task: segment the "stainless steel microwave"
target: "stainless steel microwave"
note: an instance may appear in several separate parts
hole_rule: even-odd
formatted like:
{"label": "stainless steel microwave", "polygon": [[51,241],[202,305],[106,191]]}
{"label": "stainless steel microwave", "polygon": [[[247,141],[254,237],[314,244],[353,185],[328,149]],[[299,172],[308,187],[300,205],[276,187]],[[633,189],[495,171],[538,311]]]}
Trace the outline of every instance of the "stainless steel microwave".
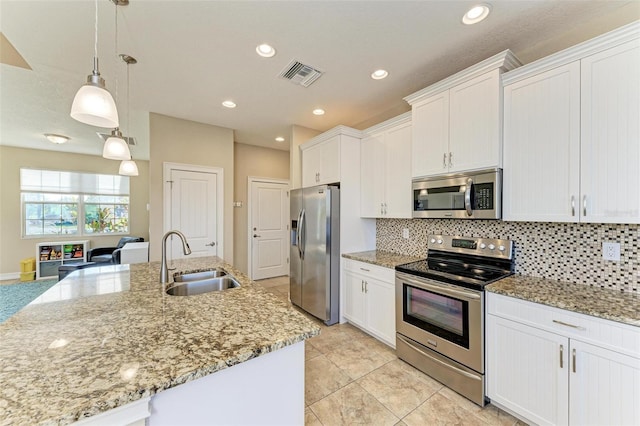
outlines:
{"label": "stainless steel microwave", "polygon": [[413,179],[413,218],[446,218],[469,219],[501,219],[502,169],[492,169],[460,174]]}

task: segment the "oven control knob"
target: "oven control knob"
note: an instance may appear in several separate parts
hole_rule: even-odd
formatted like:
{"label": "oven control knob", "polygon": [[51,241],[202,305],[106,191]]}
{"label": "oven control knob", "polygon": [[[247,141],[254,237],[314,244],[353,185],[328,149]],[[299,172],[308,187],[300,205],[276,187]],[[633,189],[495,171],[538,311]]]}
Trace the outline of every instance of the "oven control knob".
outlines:
{"label": "oven control knob", "polygon": [[437,242],[438,244],[442,244],[443,242],[443,240],[442,239],[438,239]]}
{"label": "oven control knob", "polygon": [[480,249],[484,249],[486,248],[486,244],[485,243],[481,243],[480,245]]}
{"label": "oven control knob", "polygon": [[505,246],[501,245],[498,247],[499,252],[500,251],[505,251]]}
{"label": "oven control knob", "polygon": [[430,238],[430,243],[433,244],[437,241],[433,238],[431,240]]}
{"label": "oven control knob", "polygon": [[495,245],[493,244],[489,244],[488,248],[491,250],[494,250],[495,249]]}

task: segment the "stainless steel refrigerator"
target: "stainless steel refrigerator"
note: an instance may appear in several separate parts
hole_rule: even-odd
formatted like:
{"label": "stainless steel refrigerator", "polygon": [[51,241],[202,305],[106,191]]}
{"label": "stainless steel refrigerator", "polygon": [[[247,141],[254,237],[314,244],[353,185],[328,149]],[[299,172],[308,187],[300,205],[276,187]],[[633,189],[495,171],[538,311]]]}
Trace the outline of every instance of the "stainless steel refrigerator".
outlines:
{"label": "stainless steel refrigerator", "polygon": [[329,325],[339,322],[339,285],[340,243],[339,235],[340,221],[340,193],[338,187],[323,185],[314,187],[299,189],[291,191],[290,204],[291,219],[290,264],[290,296],[291,302]]}

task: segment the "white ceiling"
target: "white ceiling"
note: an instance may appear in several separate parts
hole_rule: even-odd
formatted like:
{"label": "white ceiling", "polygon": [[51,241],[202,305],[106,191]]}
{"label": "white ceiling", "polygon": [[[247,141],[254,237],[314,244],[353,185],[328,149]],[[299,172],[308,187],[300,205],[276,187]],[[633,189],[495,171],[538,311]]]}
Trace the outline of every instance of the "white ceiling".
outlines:
{"label": "white ceiling", "polygon": [[[410,109],[401,98],[509,47],[525,63],[640,18],[640,1],[548,1],[490,1],[493,11],[487,20],[469,27],[461,23],[462,14],[476,2],[463,0],[435,1],[187,1],[131,0],[129,6],[118,7],[119,52],[137,57],[139,64],[131,66],[132,128],[129,132],[126,117],[126,65],[115,57],[115,5],[109,0],[99,0],[99,46],[100,68],[109,90],[115,95],[117,81],[121,129],[140,143],[132,152],[135,158],[148,158],[149,138],[147,111],[234,129],[237,142],[288,150],[291,125],[299,125],[323,131],[340,124],[363,128]],[[95,131],[109,132],[78,123],[68,116],[73,96],[92,70],[94,13],[94,1],[0,1],[0,30],[34,70],[0,64],[0,144],[100,155],[102,144]],[[293,58],[325,71],[324,75],[307,89],[276,77]],[[58,146],[45,141],[42,133],[61,133],[73,138],[67,144]],[[255,46],[265,42],[277,47],[277,55],[269,59],[257,56]],[[386,68],[390,74],[385,80],[373,81],[369,76],[373,69]],[[233,110],[220,106],[224,99],[232,99],[239,106]],[[310,112],[320,106],[328,112],[323,116],[315,116]],[[284,136],[286,142],[274,142],[275,136]]]}

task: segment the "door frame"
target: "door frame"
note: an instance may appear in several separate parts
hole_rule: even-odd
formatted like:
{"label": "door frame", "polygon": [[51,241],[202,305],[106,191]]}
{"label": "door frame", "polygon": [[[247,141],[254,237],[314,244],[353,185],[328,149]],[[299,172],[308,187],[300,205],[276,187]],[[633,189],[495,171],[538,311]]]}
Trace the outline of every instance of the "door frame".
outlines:
{"label": "door frame", "polygon": [[217,248],[216,253],[219,258],[224,259],[224,169],[219,167],[214,167],[181,163],[163,162],[163,235],[170,230],[171,222],[171,180],[170,176],[172,170],[177,170],[216,174],[216,210],[217,219],[216,228],[217,239],[216,244]]}
{"label": "door frame", "polygon": [[[252,210],[254,201],[252,199],[252,192],[251,187],[253,183],[262,182],[266,183],[281,184],[287,185],[287,193],[290,194],[290,181],[286,179],[270,178],[266,178],[254,176],[248,176],[247,181],[247,274],[253,281],[253,267],[252,260],[253,262],[252,247]],[[287,229],[289,226],[287,223]]]}

